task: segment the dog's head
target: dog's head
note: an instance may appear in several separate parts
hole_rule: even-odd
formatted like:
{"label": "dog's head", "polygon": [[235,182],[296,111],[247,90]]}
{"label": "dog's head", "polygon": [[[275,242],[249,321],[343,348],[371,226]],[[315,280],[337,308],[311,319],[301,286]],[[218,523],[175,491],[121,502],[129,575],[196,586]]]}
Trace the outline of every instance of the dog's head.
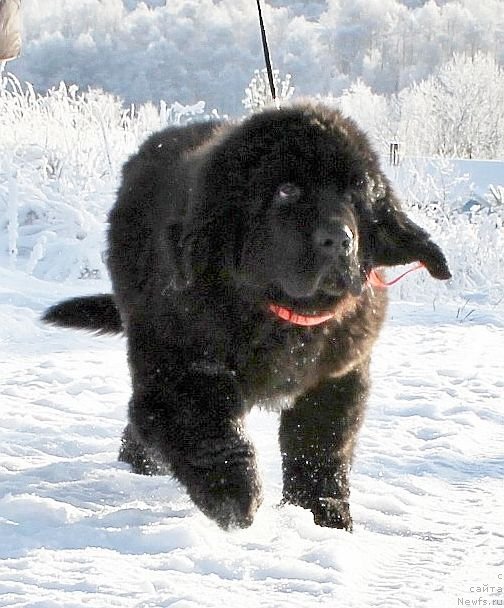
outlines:
{"label": "dog's head", "polygon": [[425,231],[412,222],[402,211],[387,179],[380,170],[378,160],[367,139],[354,122],[323,106],[302,106],[280,110],[268,110],[253,116],[228,132],[207,150],[197,175],[193,206],[186,229],[186,266],[194,273],[194,265],[201,272],[218,266],[238,283],[259,290],[271,299],[290,303],[307,310],[326,308],[348,293],[359,295],[370,271],[377,266],[392,266],[420,260],[435,278],[448,279],[450,275],[444,256]]}

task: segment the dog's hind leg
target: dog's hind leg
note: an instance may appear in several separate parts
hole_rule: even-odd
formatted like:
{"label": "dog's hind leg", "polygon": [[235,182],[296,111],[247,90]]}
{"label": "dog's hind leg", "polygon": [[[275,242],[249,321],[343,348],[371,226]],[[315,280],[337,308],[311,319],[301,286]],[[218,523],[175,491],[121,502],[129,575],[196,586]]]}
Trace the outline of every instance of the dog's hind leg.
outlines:
{"label": "dog's hind leg", "polygon": [[318,525],[352,530],[352,522],[349,506],[349,475],[356,435],[362,421],[368,389],[368,373],[367,364],[341,378],[327,380],[298,399],[293,408],[282,412],[280,428],[280,444],[283,462],[283,490],[284,500],[311,510]]}

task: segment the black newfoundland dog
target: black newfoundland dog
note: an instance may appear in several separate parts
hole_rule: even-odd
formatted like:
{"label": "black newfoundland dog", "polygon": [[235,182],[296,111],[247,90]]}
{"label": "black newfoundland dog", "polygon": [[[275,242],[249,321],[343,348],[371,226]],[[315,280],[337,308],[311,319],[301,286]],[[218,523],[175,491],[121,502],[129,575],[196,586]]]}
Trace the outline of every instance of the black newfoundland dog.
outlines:
{"label": "black newfoundland dog", "polygon": [[195,504],[223,528],[249,526],[262,499],[253,446],[244,429],[244,417],[253,405],[274,405],[282,409],[279,435],[283,464],[283,500],[311,510],[318,525],[351,529],[348,479],[357,432],[363,419],[369,384],[368,369],[371,351],[385,316],[386,293],[369,285],[369,277],[374,268],[421,261],[433,277],[446,280],[451,276],[441,250],[403,213],[366,137],[352,121],[326,106],[305,104],[282,109],[268,109],[237,124],[204,123],[166,129],[150,137],[124,167],[122,184],[110,216],[108,263],[114,294],[77,298],[53,306],[43,317],[49,323],[104,332],[126,332],[133,390],[119,458],[141,474],[172,474],[184,485]]}

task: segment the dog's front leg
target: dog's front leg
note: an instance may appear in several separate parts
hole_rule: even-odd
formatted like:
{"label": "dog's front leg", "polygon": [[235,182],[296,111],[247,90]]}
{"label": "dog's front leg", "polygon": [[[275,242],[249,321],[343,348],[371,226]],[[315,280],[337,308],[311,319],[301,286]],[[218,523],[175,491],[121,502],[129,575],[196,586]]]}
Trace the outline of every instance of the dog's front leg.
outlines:
{"label": "dog's front leg", "polygon": [[[245,413],[236,380],[232,373],[208,364],[194,363],[177,372],[163,373],[162,367],[156,369],[156,378],[154,382],[152,376],[144,382],[137,381],[130,405],[128,435],[145,453],[158,460],[159,465],[169,468],[173,474],[186,488],[192,500],[207,516],[213,519],[223,528],[249,526],[261,501],[261,488],[256,466],[254,449],[243,429],[242,420]],[[122,454],[126,453],[124,444]]]}
{"label": "dog's front leg", "polygon": [[327,380],[298,399],[293,408],[282,412],[280,431],[280,441],[283,463],[283,494],[286,501],[311,510],[318,525],[352,530],[352,521],[349,508],[349,475],[356,435],[363,417],[368,385],[367,364],[341,378]]}

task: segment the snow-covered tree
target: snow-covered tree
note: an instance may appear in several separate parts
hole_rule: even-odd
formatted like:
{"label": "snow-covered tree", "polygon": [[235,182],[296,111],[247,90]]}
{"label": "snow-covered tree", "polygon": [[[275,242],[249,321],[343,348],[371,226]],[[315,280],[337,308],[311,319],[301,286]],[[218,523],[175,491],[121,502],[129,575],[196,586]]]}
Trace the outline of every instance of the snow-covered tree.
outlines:
{"label": "snow-covered tree", "polygon": [[440,68],[437,73],[426,80],[405,90],[400,94],[401,114],[400,136],[407,144],[409,152],[456,157],[495,158],[504,153],[501,134],[504,130],[504,71],[490,54],[477,53],[474,57],[458,54]]}
{"label": "snow-covered tree", "polygon": [[[85,0],[78,2],[63,0],[23,0],[24,34],[24,54],[9,66],[20,80],[31,81],[37,90],[44,91],[62,81],[78,83],[81,87],[96,86],[120,96],[128,102],[158,101],[162,99],[178,99],[188,105],[204,99],[209,107],[235,114],[242,112],[241,97],[253,71],[263,61],[255,2],[247,0]],[[263,10],[275,68],[294,77],[298,95],[339,94],[359,77],[377,93],[396,93],[415,82],[426,79],[456,53],[465,53],[474,59],[479,52],[490,54],[499,64],[504,62],[504,13],[501,0],[445,0],[310,0],[264,0]]]}

